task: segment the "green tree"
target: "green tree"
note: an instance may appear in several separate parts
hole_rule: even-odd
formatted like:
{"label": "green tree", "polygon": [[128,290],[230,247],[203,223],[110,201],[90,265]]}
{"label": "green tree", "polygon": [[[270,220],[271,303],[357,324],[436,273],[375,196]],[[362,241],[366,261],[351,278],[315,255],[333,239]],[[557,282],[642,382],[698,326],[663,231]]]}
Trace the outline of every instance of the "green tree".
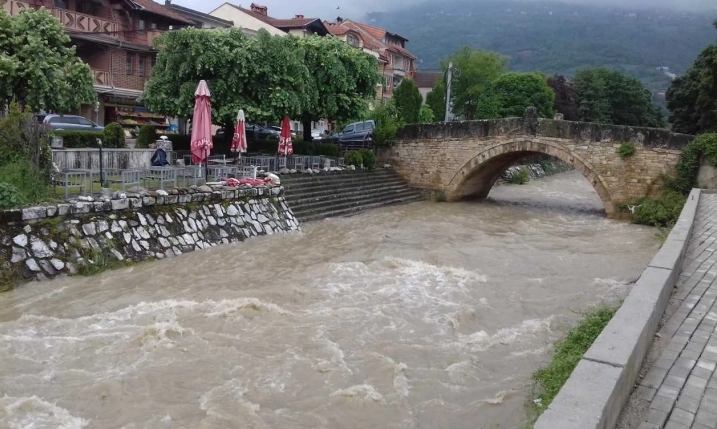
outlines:
{"label": "green tree", "polygon": [[394,90],[393,99],[400,118],[405,124],[412,124],[419,123],[421,106],[423,102],[422,97],[417,87],[413,81],[409,79],[403,79],[399,86]]}
{"label": "green tree", "polygon": [[370,117],[377,123],[373,131],[372,136],[375,145],[389,145],[397,136],[397,131],[406,124],[401,118],[398,110],[396,106],[395,100],[391,99],[384,104],[376,107],[371,113]]}
{"label": "green tree", "polygon": [[491,113],[494,113],[496,104],[498,108],[497,113],[499,117],[522,117],[527,107],[533,106],[537,108],[539,116],[552,118],[554,114],[554,94],[552,89],[548,86],[546,77],[539,73],[527,73],[514,72],[501,75],[493,82],[485,92],[485,97],[480,99],[479,106],[485,104],[490,107]]}
{"label": "green tree", "polygon": [[[694,63],[688,70],[686,74],[675,79],[666,94],[667,106],[671,113],[669,120],[674,131],[689,134],[697,134],[717,131],[717,44],[712,44],[701,52]],[[717,27],[717,21],[713,24]]]}
{"label": "green tree", "polygon": [[616,71],[603,68],[578,70],[574,79],[580,99],[579,115],[581,121],[607,123],[619,125],[658,127],[664,126],[661,110],[652,103],[652,95],[639,80]]}
{"label": "green tree", "polygon": [[445,83],[442,79],[436,83],[431,91],[427,95],[426,101],[426,105],[432,110],[434,116],[434,120],[439,121],[444,121],[445,117],[445,93],[446,95]]}
{"label": "green tree", "polygon": [[452,80],[451,91],[452,110],[454,114],[463,116],[467,120],[476,119],[479,106],[479,101],[483,94],[490,84],[506,71],[508,66],[508,58],[498,53],[482,50],[472,50],[465,46],[463,49],[455,53],[442,63],[443,69],[447,70],[449,62],[453,62],[454,67],[461,71],[459,75]]}
{"label": "green tree", "polygon": [[4,104],[14,99],[23,106],[29,106],[34,110],[42,109],[64,113],[79,108],[81,104],[93,102],[97,98],[93,88],[93,80],[90,68],[76,56],[75,48],[70,45],[70,38],[66,35],[60,22],[45,9],[38,10],[27,8],[21,11],[17,17],[13,18],[5,11],[0,11],[0,91],[0,103]]}
{"label": "green tree", "polygon": [[311,121],[329,119],[340,122],[348,121],[362,116],[368,109],[368,100],[375,97],[377,85],[381,83],[382,78],[378,71],[375,58],[335,38],[311,36],[294,40],[303,53],[303,62],[309,70],[310,78],[307,87],[307,96],[302,110],[301,119],[303,124],[305,141],[311,140]]}
{"label": "green tree", "polygon": [[[256,38],[248,38],[238,27],[227,30],[200,30],[193,27],[165,33],[156,43],[161,47],[153,73],[145,88],[143,100],[151,110],[168,116],[191,117],[194,104],[194,93],[200,80],[206,80],[211,92],[213,124],[223,124],[228,130],[232,129],[239,108],[244,110],[248,121],[255,122],[277,121],[284,116],[298,117],[308,102],[307,86],[311,78],[308,68],[303,63],[304,54],[294,37],[272,36],[262,30]],[[233,135],[228,131],[225,135],[228,143]]]}
{"label": "green tree", "polygon": [[421,107],[419,115],[419,122],[422,123],[432,123],[436,121],[432,109],[428,105],[424,104]]}

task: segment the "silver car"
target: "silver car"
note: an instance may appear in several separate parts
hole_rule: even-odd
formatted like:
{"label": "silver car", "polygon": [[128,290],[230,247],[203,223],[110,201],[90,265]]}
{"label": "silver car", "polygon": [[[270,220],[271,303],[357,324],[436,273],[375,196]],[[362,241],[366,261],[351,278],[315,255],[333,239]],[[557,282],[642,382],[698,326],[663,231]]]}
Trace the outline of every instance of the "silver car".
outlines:
{"label": "silver car", "polygon": [[103,131],[104,127],[97,124],[81,116],[73,115],[45,114],[47,115],[37,115],[38,121],[48,127],[49,129],[57,131],[62,130],[91,131]]}

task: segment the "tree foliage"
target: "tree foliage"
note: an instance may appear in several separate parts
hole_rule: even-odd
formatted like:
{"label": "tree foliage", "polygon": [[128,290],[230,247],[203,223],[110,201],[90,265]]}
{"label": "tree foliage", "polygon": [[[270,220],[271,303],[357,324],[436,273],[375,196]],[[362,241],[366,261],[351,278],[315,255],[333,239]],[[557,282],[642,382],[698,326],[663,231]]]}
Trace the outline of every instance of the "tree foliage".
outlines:
{"label": "tree foliage", "polygon": [[577,71],[575,78],[575,84],[580,98],[579,115],[581,121],[634,126],[659,127],[664,125],[660,109],[652,103],[652,95],[639,80],[616,71],[603,68],[594,68]]}
{"label": "tree foliage", "polygon": [[411,79],[403,79],[399,86],[394,90],[393,99],[400,118],[405,124],[414,124],[419,122],[420,118],[420,111],[423,100],[418,88]]}
{"label": "tree foliage", "polygon": [[[671,113],[669,120],[672,125],[674,131],[689,134],[695,134],[717,131],[717,43],[709,46],[702,51],[684,76],[675,79],[666,94],[667,106]],[[717,27],[717,20],[714,26]]]}
{"label": "tree foliage", "polygon": [[370,116],[376,123],[372,136],[374,144],[381,146],[390,145],[393,140],[397,137],[398,130],[404,126],[405,122],[401,119],[399,111],[396,105],[396,101],[393,98],[384,104],[376,107],[372,112]]}
{"label": "tree foliage", "polygon": [[429,106],[432,111],[434,116],[434,120],[439,121],[444,121],[445,117],[445,105],[446,101],[445,98],[446,92],[445,83],[442,79],[436,83],[431,91],[427,95],[426,101],[426,105]]}
{"label": "tree foliage", "polygon": [[93,102],[97,98],[93,88],[93,80],[90,68],[76,56],[75,48],[70,45],[70,38],[65,34],[59,21],[43,8],[38,10],[27,8],[20,11],[19,16],[12,18],[6,11],[0,11],[0,90],[0,103],[7,103],[14,99],[23,106],[29,106],[34,110],[41,109],[63,113],[79,108],[81,104]]}
{"label": "tree foliage", "polygon": [[556,112],[563,114],[563,119],[570,121],[579,121],[579,95],[576,87],[573,81],[566,79],[566,77],[561,75],[555,75],[548,78],[547,83],[552,88],[555,95],[555,103],[554,107]]}
{"label": "tree foliage", "polygon": [[435,118],[432,110],[431,107],[426,104],[422,104],[420,109],[419,116],[419,122],[422,123],[431,123],[436,122],[436,118]]}
{"label": "tree foliage", "polygon": [[489,85],[480,101],[479,105],[482,105],[481,114],[491,117],[517,117],[521,117],[527,107],[533,106],[538,109],[538,114],[542,117],[553,117],[554,94],[552,89],[547,84],[546,77],[539,73],[530,73],[510,72],[502,75]]}
{"label": "tree foliage", "polygon": [[232,125],[239,109],[243,109],[249,122],[276,122],[285,116],[310,121],[325,118],[340,120],[358,116],[366,109],[368,99],[374,95],[376,86],[380,81],[375,61],[372,57],[333,38],[272,36],[261,30],[256,38],[248,38],[240,29],[220,30],[202,30],[189,28],[166,33],[158,42],[162,45],[153,74],[145,89],[144,102],[153,111],[170,116],[191,117],[194,104],[194,92],[199,81],[206,80],[211,92],[213,122],[217,124]]}
{"label": "tree foliage", "polygon": [[508,58],[497,53],[483,50],[471,50],[467,46],[452,55],[442,63],[443,69],[447,70],[450,61],[460,71],[460,75],[452,80],[451,89],[452,112],[469,120],[476,119],[479,106],[479,100],[491,83],[507,70]]}

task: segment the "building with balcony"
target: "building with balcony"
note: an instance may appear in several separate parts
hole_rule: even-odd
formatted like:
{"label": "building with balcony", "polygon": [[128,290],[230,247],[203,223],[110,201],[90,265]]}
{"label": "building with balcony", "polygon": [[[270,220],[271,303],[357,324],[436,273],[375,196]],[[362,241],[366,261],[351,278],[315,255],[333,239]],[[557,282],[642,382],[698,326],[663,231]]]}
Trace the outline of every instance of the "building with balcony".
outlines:
{"label": "building with balcony", "polygon": [[407,39],[397,34],[388,31],[384,29],[353,21],[337,18],[336,22],[324,22],[329,33],[352,46],[376,57],[378,61],[379,72],[384,76],[384,83],[377,91],[377,97],[383,100],[390,98],[393,94],[393,90],[405,78],[413,79],[416,71],[415,64],[416,57],[406,49]]}
{"label": "building with balcony", "polygon": [[7,0],[3,4],[3,9],[14,16],[23,8],[47,8],[60,22],[76,47],[78,56],[91,67],[94,81],[94,87],[98,95],[99,106],[82,106],[79,114],[101,124],[118,121],[129,129],[148,122],[160,129],[168,127],[167,119],[147,112],[138,100],[142,93],[147,80],[151,77],[156,58],[157,50],[153,45],[154,39],[171,28],[190,26],[195,23],[172,10],[151,0]]}

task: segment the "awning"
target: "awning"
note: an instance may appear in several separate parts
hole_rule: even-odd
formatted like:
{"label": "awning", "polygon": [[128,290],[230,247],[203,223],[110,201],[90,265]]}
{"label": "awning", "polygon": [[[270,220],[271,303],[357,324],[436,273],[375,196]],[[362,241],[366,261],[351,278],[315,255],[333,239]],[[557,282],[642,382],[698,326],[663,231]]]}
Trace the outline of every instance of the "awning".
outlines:
{"label": "awning", "polygon": [[94,89],[98,94],[102,94],[111,95],[117,97],[136,99],[140,98],[143,92],[143,91],[121,88],[111,87],[113,86],[94,85]]}

